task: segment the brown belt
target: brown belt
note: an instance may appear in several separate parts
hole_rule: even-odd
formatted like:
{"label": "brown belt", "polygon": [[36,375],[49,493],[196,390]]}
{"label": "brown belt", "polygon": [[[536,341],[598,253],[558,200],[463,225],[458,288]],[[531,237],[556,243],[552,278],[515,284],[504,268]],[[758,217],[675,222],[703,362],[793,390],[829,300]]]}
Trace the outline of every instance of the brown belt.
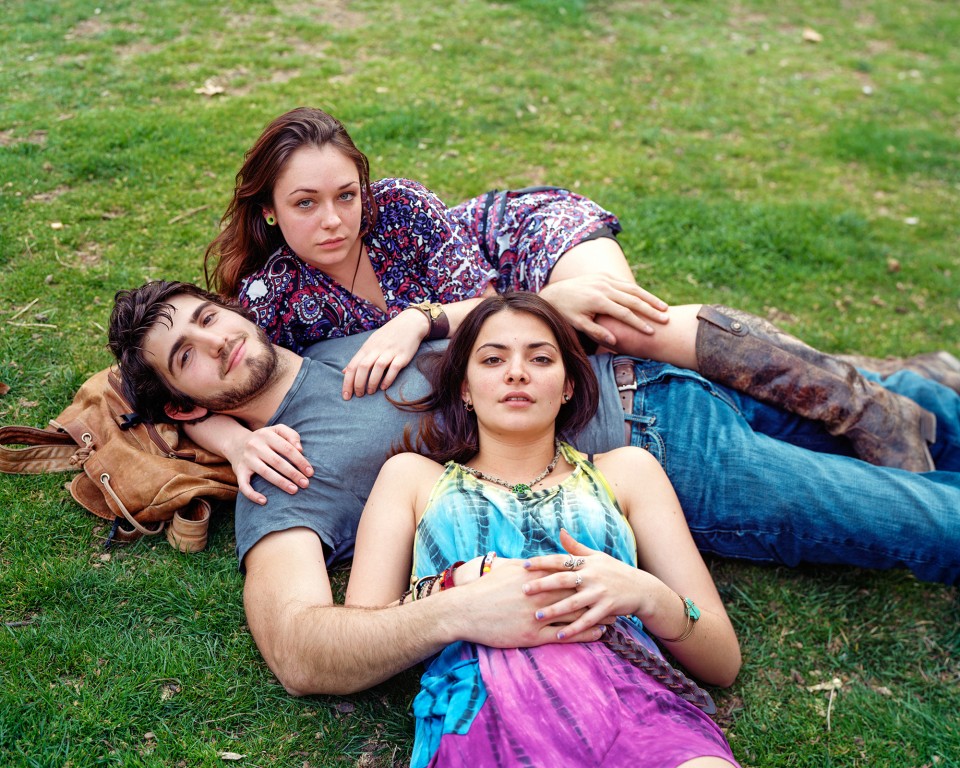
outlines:
{"label": "brown belt", "polygon": [[[634,393],[637,389],[635,365],[633,360],[627,359],[615,359],[613,364],[615,377],[623,410],[625,415],[633,414]],[[631,441],[632,421],[624,420],[625,445],[629,445]]]}

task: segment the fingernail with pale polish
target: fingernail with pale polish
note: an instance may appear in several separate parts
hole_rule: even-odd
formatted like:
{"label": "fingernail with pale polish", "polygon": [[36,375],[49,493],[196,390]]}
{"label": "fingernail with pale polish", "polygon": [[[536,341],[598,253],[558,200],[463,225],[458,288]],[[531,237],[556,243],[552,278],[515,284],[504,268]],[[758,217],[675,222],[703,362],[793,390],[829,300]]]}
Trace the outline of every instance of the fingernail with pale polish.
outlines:
{"label": "fingernail with pale polish", "polygon": [[566,635],[563,631],[557,633],[557,640],[561,640],[565,639]]}
{"label": "fingernail with pale polish", "polygon": [[538,620],[544,619],[544,615],[542,610],[538,610],[535,615]]}
{"label": "fingernail with pale polish", "polygon": [[526,560],[523,562],[523,566],[526,570],[527,569],[531,568],[531,564],[530,560]]}

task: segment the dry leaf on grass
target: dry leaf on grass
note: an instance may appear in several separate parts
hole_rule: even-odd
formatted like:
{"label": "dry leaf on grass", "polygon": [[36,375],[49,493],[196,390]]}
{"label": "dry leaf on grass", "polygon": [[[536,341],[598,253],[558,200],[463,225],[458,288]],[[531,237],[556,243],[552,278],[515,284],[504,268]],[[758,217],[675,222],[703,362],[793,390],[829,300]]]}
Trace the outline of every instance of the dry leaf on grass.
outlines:
{"label": "dry leaf on grass", "polygon": [[838,678],[834,677],[831,681],[805,687],[809,692],[826,691],[832,691],[839,690],[843,685],[842,681]]}
{"label": "dry leaf on grass", "polygon": [[211,97],[225,92],[225,88],[217,83],[215,79],[209,78],[204,83],[202,87],[194,89],[194,93]]}

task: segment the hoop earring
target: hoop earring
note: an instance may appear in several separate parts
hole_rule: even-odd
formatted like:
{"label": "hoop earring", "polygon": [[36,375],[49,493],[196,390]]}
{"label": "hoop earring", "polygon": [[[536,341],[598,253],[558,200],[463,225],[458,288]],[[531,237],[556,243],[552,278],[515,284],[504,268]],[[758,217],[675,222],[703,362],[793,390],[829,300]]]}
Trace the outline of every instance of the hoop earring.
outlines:
{"label": "hoop earring", "polygon": [[270,226],[274,226],[276,224],[276,220],[273,215],[268,215],[265,219],[267,224]]}

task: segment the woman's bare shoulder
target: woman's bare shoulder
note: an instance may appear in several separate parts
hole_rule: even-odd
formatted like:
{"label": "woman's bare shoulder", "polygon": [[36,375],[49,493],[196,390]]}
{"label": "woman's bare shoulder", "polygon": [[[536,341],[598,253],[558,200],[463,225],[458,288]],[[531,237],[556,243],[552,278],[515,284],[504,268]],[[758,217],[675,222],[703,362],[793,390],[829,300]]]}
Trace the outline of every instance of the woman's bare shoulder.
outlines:
{"label": "woman's bare shoulder", "polygon": [[606,475],[613,473],[662,472],[660,465],[654,456],[644,449],[632,446],[625,446],[594,456],[593,463]]}
{"label": "woman's bare shoulder", "polygon": [[393,488],[408,488],[418,496],[434,485],[444,471],[444,466],[422,455],[412,452],[406,452],[393,455],[384,464],[378,476],[377,483],[382,486],[389,486]]}

